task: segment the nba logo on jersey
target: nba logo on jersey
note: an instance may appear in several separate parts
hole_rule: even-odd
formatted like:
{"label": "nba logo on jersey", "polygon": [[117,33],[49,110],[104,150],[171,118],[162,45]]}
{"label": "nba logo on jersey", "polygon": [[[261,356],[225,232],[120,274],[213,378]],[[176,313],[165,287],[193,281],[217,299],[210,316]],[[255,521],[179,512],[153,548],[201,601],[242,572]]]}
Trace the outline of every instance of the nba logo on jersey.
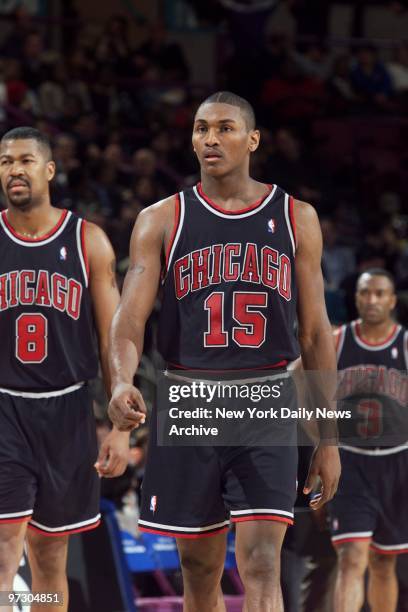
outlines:
{"label": "nba logo on jersey", "polygon": [[64,246],[60,248],[59,256],[60,260],[65,261],[66,261],[67,257],[67,250],[65,246]]}
{"label": "nba logo on jersey", "polygon": [[275,232],[276,228],[275,218],[274,220],[273,218],[268,221],[268,232],[273,233]]}
{"label": "nba logo on jersey", "polygon": [[397,359],[398,357],[398,351],[397,347],[393,347],[391,350],[391,355],[393,359]]}
{"label": "nba logo on jersey", "polygon": [[339,522],[337,518],[334,518],[332,522],[332,527],[334,531],[337,531],[339,528]]}
{"label": "nba logo on jersey", "polygon": [[154,495],[152,497],[151,495],[150,505],[150,509],[153,513],[156,511],[157,505],[157,497],[158,496]]}

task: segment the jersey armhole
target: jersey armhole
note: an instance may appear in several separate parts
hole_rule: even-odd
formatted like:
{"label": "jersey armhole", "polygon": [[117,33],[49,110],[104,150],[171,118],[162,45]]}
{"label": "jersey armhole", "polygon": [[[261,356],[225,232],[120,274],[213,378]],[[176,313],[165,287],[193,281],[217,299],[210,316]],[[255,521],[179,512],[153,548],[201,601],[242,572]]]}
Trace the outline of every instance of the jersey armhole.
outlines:
{"label": "jersey armhole", "polygon": [[89,262],[87,254],[85,239],[86,221],[82,219],[78,219],[77,228],[77,246],[82,270],[86,287],[88,287],[89,279]]}
{"label": "jersey armhole", "polygon": [[335,341],[335,349],[337,357],[337,361],[339,361],[343,347],[345,336],[346,331],[346,327],[347,326],[343,325],[339,327],[339,328],[336,340]]}
{"label": "jersey armhole", "polygon": [[403,349],[405,361],[405,365],[408,373],[408,331],[407,329],[404,333],[403,340]]}
{"label": "jersey armhole", "polygon": [[162,276],[163,282],[166,277],[172,261],[173,257],[180,235],[184,219],[184,196],[183,192],[181,192],[176,194],[175,207],[175,217],[172,232],[169,243],[167,247],[165,260],[165,264]]}
{"label": "jersey armhole", "polygon": [[285,194],[284,203],[284,209],[286,222],[291,242],[293,251],[293,256],[295,256],[296,252],[297,243],[296,238],[296,231],[294,213],[294,200],[292,196]]}

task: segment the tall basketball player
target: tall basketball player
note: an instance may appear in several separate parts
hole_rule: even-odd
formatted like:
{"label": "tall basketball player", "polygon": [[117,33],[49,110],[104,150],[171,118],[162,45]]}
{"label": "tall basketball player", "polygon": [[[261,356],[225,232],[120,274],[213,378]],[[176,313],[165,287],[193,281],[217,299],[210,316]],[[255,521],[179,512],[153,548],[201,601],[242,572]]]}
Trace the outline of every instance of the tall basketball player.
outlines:
{"label": "tall basketball player", "polygon": [[39,593],[63,592],[63,606],[33,604],[31,610],[64,611],[68,605],[66,570],[67,547],[69,534],[91,529],[99,524],[99,476],[115,476],[123,472],[127,463],[128,434],[113,430],[101,448],[97,463],[96,435],[91,399],[86,382],[97,374],[97,356],[94,344],[95,329],[98,337],[100,358],[106,385],[110,385],[107,362],[108,331],[119,297],[115,281],[113,251],[105,234],[97,227],[84,221],[69,211],[53,207],[50,202],[49,186],[55,172],[48,140],[34,128],[17,128],[6,133],[0,142],[0,176],[7,207],[0,215],[0,413],[0,591],[10,591],[22,556],[24,539],[27,539],[29,561],[32,574],[32,590]]}
{"label": "tall basketball player", "polygon": [[[145,323],[153,307],[162,273],[164,277],[159,339],[162,354],[170,367],[223,371],[275,369],[281,372],[300,355],[293,329],[297,303],[301,351],[306,368],[335,370],[335,357],[323,296],[323,284],[320,270],[321,236],[316,214],[310,205],[294,201],[277,186],[259,183],[249,176],[249,161],[260,140],[252,107],[243,99],[229,92],[218,93],[205,100],[196,112],[192,140],[201,169],[201,183],[148,208],[139,216],[131,240],[131,260],[121,304],[113,322],[111,361],[113,391],[109,414],[119,429],[132,428],[145,419],[145,408],[140,392],[131,385],[142,352]],[[245,611],[250,612],[282,611],[280,587],[280,550],[287,526],[293,522],[293,506],[296,493],[297,451],[292,447],[182,447],[155,446],[153,435],[144,482],[140,529],[176,536],[183,570],[185,610],[189,612],[225,611],[220,585],[226,551],[226,533],[230,519],[236,523],[236,554],[239,571],[245,587]],[[324,490],[315,504],[316,508],[335,495],[340,469],[337,447],[321,444],[314,454],[306,486],[308,492],[320,475]]]}
{"label": "tall basketball player", "polygon": [[396,303],[393,277],[386,271],[378,268],[362,273],[357,282],[356,304],[360,319],[342,327],[335,333],[338,358],[338,367],[342,374],[342,395],[353,412],[354,424],[349,437],[343,440],[341,450],[343,474],[338,493],[330,506],[332,540],[338,554],[339,564],[335,598],[335,612],[359,612],[364,602],[364,576],[368,565],[369,571],[368,596],[371,612],[396,612],[398,589],[395,567],[397,554],[408,552],[408,527],[406,517],[408,506],[407,482],[408,474],[407,414],[408,398],[408,332],[395,322],[391,315]]}

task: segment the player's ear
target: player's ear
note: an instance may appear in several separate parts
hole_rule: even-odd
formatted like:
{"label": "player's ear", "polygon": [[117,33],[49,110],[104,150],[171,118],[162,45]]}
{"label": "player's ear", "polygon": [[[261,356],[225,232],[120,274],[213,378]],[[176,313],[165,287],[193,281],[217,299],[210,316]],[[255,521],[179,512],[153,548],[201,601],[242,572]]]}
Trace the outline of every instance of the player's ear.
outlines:
{"label": "player's ear", "polygon": [[258,148],[260,140],[260,131],[255,129],[250,131],[249,136],[249,150],[251,153],[255,151]]}
{"label": "player's ear", "polygon": [[54,178],[56,170],[56,166],[54,161],[51,161],[47,162],[47,178],[49,182]]}

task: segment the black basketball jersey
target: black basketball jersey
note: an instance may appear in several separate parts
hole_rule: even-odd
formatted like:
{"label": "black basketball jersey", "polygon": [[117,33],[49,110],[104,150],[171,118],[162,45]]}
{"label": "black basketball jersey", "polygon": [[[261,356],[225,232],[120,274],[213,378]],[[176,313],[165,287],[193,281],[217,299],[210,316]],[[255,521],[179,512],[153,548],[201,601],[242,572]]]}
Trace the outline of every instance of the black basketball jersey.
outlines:
{"label": "black basketball jersey", "polygon": [[408,332],[401,325],[395,324],[388,338],[382,344],[369,344],[361,337],[359,321],[354,321],[349,324],[341,326],[337,342],[338,369],[340,373],[338,395],[341,399],[342,407],[352,411],[352,420],[342,422],[343,444],[361,447],[394,446],[405,443],[408,439]]}
{"label": "black basketball jersey", "polygon": [[299,356],[299,349],[294,330],[296,313],[295,256],[295,232],[293,212],[293,200],[278,187],[272,185],[266,197],[240,211],[226,211],[215,204],[205,195],[199,184],[177,195],[177,217],[172,239],[167,251],[165,276],[163,282],[163,298],[159,326],[159,349],[170,366],[194,369],[221,370],[260,369],[284,366]]}
{"label": "black basketball jersey", "polygon": [[7,214],[4,210],[0,216],[0,334],[1,340],[0,363],[0,387],[11,389],[37,391],[63,388],[94,377],[97,373],[97,359],[95,347],[91,303],[88,287],[88,274],[86,252],[84,246],[84,221],[65,209],[61,214],[58,224],[46,235],[40,239],[28,239],[16,234],[7,219]]}

